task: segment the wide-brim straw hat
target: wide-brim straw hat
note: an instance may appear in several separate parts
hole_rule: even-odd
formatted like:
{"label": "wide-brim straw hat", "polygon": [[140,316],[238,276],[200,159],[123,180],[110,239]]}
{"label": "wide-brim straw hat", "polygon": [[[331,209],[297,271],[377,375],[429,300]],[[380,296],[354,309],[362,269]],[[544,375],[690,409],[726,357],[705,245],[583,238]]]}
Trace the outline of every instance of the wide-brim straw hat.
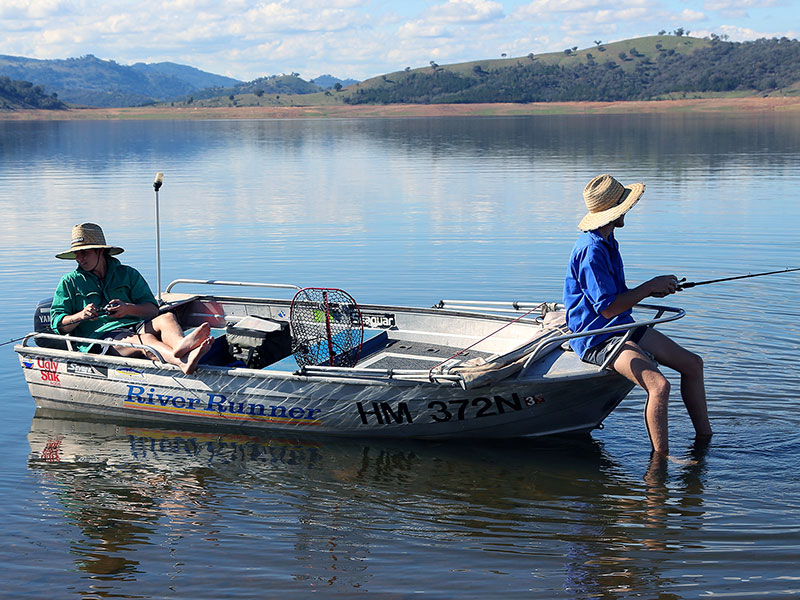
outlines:
{"label": "wide-brim straw hat", "polygon": [[645,190],[645,185],[641,183],[635,183],[628,186],[624,186],[608,173],[593,178],[586,186],[583,192],[584,201],[589,212],[581,221],[578,226],[581,231],[589,231],[597,229],[614,221],[626,213],[638,202]]}
{"label": "wide-brim straw hat", "polygon": [[75,251],[94,249],[107,249],[111,255],[116,255],[124,252],[124,248],[108,245],[106,242],[104,234],[100,226],[93,223],[83,223],[72,227],[71,246],[69,250],[56,255],[56,258],[63,259],[75,259]]}

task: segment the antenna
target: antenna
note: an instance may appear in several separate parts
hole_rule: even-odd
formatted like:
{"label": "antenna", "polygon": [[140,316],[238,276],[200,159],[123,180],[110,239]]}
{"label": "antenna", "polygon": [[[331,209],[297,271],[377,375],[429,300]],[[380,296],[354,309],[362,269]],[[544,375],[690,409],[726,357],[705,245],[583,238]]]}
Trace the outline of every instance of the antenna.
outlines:
{"label": "antenna", "polygon": [[159,204],[159,191],[163,183],[164,174],[161,172],[157,172],[153,184],[155,195],[156,236],[157,268],[157,299],[159,306],[162,304],[161,293],[161,272],[160,249],[160,227]]}

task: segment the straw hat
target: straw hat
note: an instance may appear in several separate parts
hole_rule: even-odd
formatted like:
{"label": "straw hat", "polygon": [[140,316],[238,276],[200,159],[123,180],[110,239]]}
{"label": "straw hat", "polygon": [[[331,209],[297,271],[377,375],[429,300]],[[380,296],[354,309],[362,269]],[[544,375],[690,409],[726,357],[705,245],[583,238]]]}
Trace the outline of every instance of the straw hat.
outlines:
{"label": "straw hat", "polygon": [[116,255],[125,251],[122,248],[106,244],[105,236],[100,226],[93,223],[83,223],[72,227],[71,246],[69,250],[56,255],[56,258],[63,259],[74,259],[76,251],[80,250],[99,249],[107,249],[111,255]]}
{"label": "straw hat", "polygon": [[607,173],[593,178],[586,186],[583,192],[584,201],[589,212],[581,221],[578,226],[581,231],[589,231],[597,229],[614,221],[629,211],[638,201],[644,192],[646,186],[642,183],[635,183],[628,186],[624,186]]}

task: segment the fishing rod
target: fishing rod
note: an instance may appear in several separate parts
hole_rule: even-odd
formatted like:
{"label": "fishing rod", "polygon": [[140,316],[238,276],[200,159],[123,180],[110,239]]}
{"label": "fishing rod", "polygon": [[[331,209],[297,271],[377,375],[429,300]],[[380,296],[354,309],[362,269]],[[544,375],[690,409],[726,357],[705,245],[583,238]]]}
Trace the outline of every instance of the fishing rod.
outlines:
{"label": "fishing rod", "polygon": [[695,282],[687,282],[685,277],[680,280],[677,290],[680,291],[697,286],[727,281],[742,279],[789,272],[796,271],[800,271],[800,268],[788,268],[782,270],[758,273],[710,280]]}
{"label": "fishing rod", "polygon": [[[85,317],[72,322],[70,325],[78,325],[86,321],[92,320],[97,318],[101,316],[106,316],[112,314],[110,303],[98,309],[98,315],[91,317]],[[0,343],[0,347],[23,340],[32,334],[30,333],[23,336]],[[34,335],[39,332],[35,332]]]}

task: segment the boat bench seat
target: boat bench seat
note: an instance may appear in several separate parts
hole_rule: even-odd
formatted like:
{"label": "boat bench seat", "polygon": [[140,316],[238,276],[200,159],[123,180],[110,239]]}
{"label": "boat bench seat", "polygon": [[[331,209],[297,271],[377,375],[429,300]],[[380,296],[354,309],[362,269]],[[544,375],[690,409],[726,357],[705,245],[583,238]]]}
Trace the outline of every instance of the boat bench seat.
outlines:
{"label": "boat bench seat", "polygon": [[[452,364],[480,356],[485,358],[490,354],[469,349],[459,353],[460,349],[437,344],[391,339],[383,331],[383,335],[379,335],[365,343],[362,347],[362,354],[357,366],[363,368],[390,369],[429,369],[446,361],[458,353]],[[369,343],[369,352],[364,351]]]}

